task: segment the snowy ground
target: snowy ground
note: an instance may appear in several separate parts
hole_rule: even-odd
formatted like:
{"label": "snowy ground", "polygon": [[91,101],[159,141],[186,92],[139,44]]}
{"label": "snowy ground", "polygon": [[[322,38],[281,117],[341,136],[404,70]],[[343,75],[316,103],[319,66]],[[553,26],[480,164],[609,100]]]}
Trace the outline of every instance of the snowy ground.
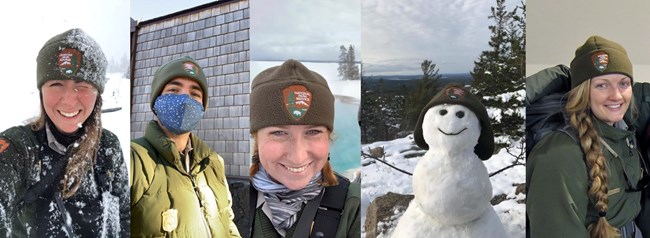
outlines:
{"label": "snowy ground", "polygon": [[[525,237],[525,204],[517,204],[517,200],[524,200],[525,196],[522,192],[516,196],[514,184],[525,183],[525,166],[516,166],[490,178],[493,186],[493,196],[505,193],[508,199],[498,204],[494,208],[511,238]],[[362,230],[362,237],[365,237],[365,231],[363,227],[365,223],[366,209],[374,199],[390,192],[404,194],[413,194],[410,175],[402,173],[372,159],[362,159]],[[413,143],[413,135],[408,136],[390,141],[375,142],[371,144],[362,145],[362,150],[369,155],[369,148],[383,147],[386,156],[385,160],[389,163],[407,171],[412,172],[420,158],[419,156],[413,157],[408,155],[425,153]],[[504,150],[502,150],[484,163],[490,173],[507,166],[515,159]],[[404,211],[396,211],[397,215],[401,216]],[[397,224],[389,224],[393,226]]]}

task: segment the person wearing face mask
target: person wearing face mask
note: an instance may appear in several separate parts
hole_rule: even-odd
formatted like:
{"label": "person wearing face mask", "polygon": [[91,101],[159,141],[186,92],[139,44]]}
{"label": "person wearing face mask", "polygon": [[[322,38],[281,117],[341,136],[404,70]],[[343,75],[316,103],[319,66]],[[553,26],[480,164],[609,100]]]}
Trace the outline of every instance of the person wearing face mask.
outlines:
{"label": "person wearing face mask", "polygon": [[329,88],[327,82],[321,75],[308,69],[298,61],[288,60],[281,65],[264,70],[253,79],[250,100],[250,112],[251,132],[254,143],[252,165],[250,169],[251,183],[250,205],[253,216],[251,227],[251,237],[360,237],[360,185],[350,181],[334,172],[329,162],[329,151],[334,121],[334,97]]}
{"label": "person wearing face mask", "polygon": [[208,104],[208,85],[203,71],[193,59],[186,56],[169,62],[161,66],[155,73],[151,88],[151,107],[157,119],[150,122],[146,128],[144,137],[133,140],[131,146],[130,182],[131,186],[131,237],[241,237],[233,221],[234,215],[231,208],[232,200],[226,179],[223,159],[191,131],[196,128]]}
{"label": "person wearing face mask", "polygon": [[37,84],[41,105],[40,117],[27,125],[12,127],[0,134],[0,236],[7,237],[96,237],[101,234],[111,237],[126,237],[129,233],[129,200],[127,171],[118,137],[101,126],[102,93],[106,82],[106,59],[99,45],[81,29],[71,29],[49,39],[39,51],[37,59]]}

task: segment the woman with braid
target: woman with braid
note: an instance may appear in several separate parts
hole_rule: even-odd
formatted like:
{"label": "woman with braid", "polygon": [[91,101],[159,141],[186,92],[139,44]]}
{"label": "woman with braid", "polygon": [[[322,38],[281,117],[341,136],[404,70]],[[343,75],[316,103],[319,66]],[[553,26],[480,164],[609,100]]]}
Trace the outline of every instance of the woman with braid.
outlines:
{"label": "woman with braid", "polygon": [[565,113],[567,126],[561,130],[552,132],[541,140],[533,149],[528,158],[527,167],[527,183],[529,190],[527,196],[527,214],[529,221],[528,229],[531,237],[590,237],[594,238],[623,237],[642,237],[635,220],[641,209],[641,191],[644,186],[642,178],[647,175],[643,168],[633,128],[630,122],[624,120],[624,116],[629,109],[634,116],[636,109],[632,92],[633,74],[632,65],[624,48],[617,43],[598,36],[592,36],[576,50],[570,69],[572,89],[568,92]]}

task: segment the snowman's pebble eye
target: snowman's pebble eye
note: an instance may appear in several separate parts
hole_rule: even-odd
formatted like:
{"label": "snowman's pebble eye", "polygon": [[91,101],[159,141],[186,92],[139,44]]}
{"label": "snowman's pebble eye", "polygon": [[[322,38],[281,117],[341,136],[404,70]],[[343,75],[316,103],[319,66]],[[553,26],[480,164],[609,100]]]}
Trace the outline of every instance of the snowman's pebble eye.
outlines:
{"label": "snowman's pebble eye", "polygon": [[440,115],[444,115],[443,116],[447,114],[448,111],[444,109],[442,109],[441,111],[440,109],[440,113],[439,111]]}
{"label": "snowman's pebble eye", "polygon": [[463,111],[458,111],[456,114],[457,117],[459,118],[463,118],[465,114]]}

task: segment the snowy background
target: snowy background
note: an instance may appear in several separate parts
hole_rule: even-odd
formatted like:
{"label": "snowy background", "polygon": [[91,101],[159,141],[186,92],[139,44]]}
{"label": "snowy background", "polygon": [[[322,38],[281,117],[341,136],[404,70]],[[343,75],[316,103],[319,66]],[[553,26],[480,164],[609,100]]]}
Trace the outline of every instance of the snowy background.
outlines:
{"label": "snowy background", "polygon": [[31,119],[38,116],[40,112],[39,92],[36,86],[36,58],[40,49],[47,40],[54,36],[72,28],[81,28],[93,38],[101,47],[109,62],[108,81],[102,96],[104,100],[103,109],[121,107],[119,111],[102,114],[103,127],[118,135],[124,154],[128,156],[129,147],[130,109],[130,93],[129,80],[122,76],[126,70],[115,66],[128,59],[129,39],[129,12],[130,0],[112,0],[94,1],[70,0],[65,2],[55,1],[15,1],[0,8],[0,19],[3,23],[3,35],[0,39],[3,57],[0,57],[0,68],[5,72],[0,99],[3,103],[3,115],[0,119],[0,132],[10,127],[25,124]]}
{"label": "snowy background", "polygon": [[[490,177],[493,189],[493,197],[500,195],[505,196],[505,200],[494,206],[494,208],[507,232],[511,238],[525,237],[525,197],[523,193],[516,194],[516,185],[525,183],[525,166],[518,165]],[[366,237],[364,226],[367,208],[374,199],[390,192],[402,194],[413,194],[412,185],[412,177],[387,166],[370,158],[362,158],[362,199],[361,203],[362,211],[362,237]],[[380,141],[362,145],[362,149],[366,154],[370,154],[370,149],[380,147],[384,149],[386,162],[411,173],[413,172],[424,151],[417,146],[413,139],[413,133],[407,136],[390,141]],[[500,151],[484,162],[489,174],[512,164],[515,158],[502,148]],[[523,147],[520,142],[515,142],[511,154],[520,154]],[[513,95],[522,96],[523,92],[503,94],[505,98]],[[400,217],[405,210],[394,211],[395,217]],[[494,109],[488,109],[488,115],[494,115],[498,113]],[[398,224],[384,224],[393,228]],[[520,113],[525,113],[522,108],[517,110]],[[494,138],[498,141],[505,138]],[[390,228],[387,233],[393,232]]]}

